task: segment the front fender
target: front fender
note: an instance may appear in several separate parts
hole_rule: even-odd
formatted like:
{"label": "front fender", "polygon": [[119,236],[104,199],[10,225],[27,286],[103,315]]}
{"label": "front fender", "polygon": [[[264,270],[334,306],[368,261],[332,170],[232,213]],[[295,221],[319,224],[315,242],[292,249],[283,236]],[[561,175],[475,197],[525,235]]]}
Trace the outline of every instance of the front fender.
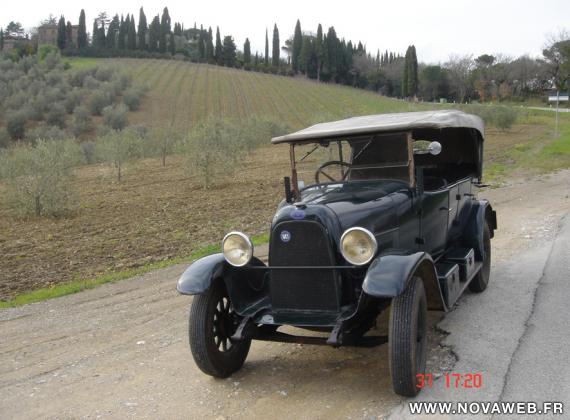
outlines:
{"label": "front fender", "polygon": [[447,310],[446,306],[444,302],[433,261],[429,254],[422,252],[411,253],[401,252],[391,252],[393,253],[384,254],[376,258],[369,267],[362,286],[364,293],[377,298],[392,298],[400,295],[403,291],[413,276],[419,276],[423,280],[427,298],[428,308],[434,310]]}
{"label": "front fender", "polygon": [[177,291],[182,294],[187,295],[195,295],[203,293],[210,287],[213,279],[224,276],[223,275],[224,270],[227,263],[222,253],[216,253],[197,260],[188,267],[179,279],[177,285]]}

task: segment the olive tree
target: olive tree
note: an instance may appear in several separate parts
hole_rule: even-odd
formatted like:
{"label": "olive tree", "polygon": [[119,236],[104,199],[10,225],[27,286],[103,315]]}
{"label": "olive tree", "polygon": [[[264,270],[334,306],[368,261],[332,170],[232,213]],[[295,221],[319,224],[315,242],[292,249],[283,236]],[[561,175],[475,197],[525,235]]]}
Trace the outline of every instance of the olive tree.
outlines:
{"label": "olive tree", "polygon": [[200,182],[204,188],[209,188],[216,179],[232,175],[243,152],[243,144],[240,140],[240,130],[237,124],[222,120],[207,120],[198,124],[180,144],[179,151],[187,156],[187,163],[186,167],[191,175],[196,175],[200,177]]}
{"label": "olive tree", "polygon": [[72,211],[76,203],[76,196],[72,183],[73,167],[81,163],[81,151],[78,145],[72,140],[38,140],[35,146],[27,145],[19,145],[5,150],[0,153],[0,177],[2,177],[7,188],[7,197],[13,208],[21,215],[27,215],[61,217]]}
{"label": "olive tree", "polygon": [[128,162],[141,156],[141,152],[142,140],[139,134],[132,130],[117,131],[112,130],[104,136],[98,139],[95,144],[95,154],[97,159],[110,165],[116,172],[118,182],[121,182],[124,168]]}

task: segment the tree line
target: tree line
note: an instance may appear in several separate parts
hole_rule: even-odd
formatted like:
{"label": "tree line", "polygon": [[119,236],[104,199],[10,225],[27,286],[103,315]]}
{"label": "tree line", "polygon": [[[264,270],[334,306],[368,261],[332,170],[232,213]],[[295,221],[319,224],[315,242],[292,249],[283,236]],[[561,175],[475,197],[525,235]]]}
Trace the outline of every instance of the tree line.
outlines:
{"label": "tree line", "polygon": [[[101,13],[94,19],[90,37],[87,31],[85,11],[81,9],[77,38],[73,39],[73,25],[62,16],[58,20],[57,45],[64,54],[111,57],[116,56],[167,58],[177,56],[191,61],[291,76],[301,75],[319,81],[342,84],[375,91],[387,96],[436,101],[443,99],[456,102],[522,100],[541,95],[550,88],[562,90],[567,87],[570,58],[570,36],[565,33],[550,41],[541,58],[523,56],[515,58],[504,55],[483,54],[477,57],[452,55],[447,62],[438,64],[419,63],[415,46],[410,44],[404,55],[390,51],[370,53],[362,42],[354,43],[338,35],[333,25],[325,31],[320,23],[315,30],[304,30],[298,19],[291,35],[283,41],[276,23],[271,34],[266,29],[264,52],[253,52],[248,37],[240,50],[231,35],[222,36],[219,27],[206,29],[203,25],[185,28],[183,23],[173,22],[166,7],[149,21],[141,6],[137,24],[134,15],[108,17],[106,13]],[[11,22],[11,31],[20,24]],[[50,16],[49,23],[55,23],[56,19]]]}

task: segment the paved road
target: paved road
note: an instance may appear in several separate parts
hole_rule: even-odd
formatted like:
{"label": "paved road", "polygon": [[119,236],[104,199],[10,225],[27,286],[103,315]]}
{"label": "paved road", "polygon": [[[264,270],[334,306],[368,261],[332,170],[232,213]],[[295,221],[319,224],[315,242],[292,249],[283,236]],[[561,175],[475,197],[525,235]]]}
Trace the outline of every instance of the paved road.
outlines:
{"label": "paved road", "polygon": [[[535,107],[531,106],[527,108],[530,109],[545,111],[551,111],[555,112],[557,108],[553,107]],[[570,112],[570,109],[568,108],[559,108],[559,112],[567,113]]]}
{"label": "paved road", "polygon": [[[482,373],[484,386],[480,389],[448,388],[442,378],[434,382],[433,388],[424,390],[417,398],[405,401],[392,412],[391,419],[417,419],[418,415],[410,415],[408,401],[530,401],[540,403],[547,401],[563,402],[567,413],[570,407],[570,336],[568,306],[570,299],[569,275],[570,269],[570,212],[563,220],[558,234],[554,242],[531,250],[496,267],[493,273],[493,279],[501,279],[490,284],[483,300],[476,295],[468,295],[463,298],[458,308],[447,316],[438,326],[450,334],[442,344],[450,346],[459,358],[453,369],[453,373]],[[539,418],[569,418],[550,415]],[[485,419],[492,416],[480,415]],[[498,415],[493,418],[506,418]]]}

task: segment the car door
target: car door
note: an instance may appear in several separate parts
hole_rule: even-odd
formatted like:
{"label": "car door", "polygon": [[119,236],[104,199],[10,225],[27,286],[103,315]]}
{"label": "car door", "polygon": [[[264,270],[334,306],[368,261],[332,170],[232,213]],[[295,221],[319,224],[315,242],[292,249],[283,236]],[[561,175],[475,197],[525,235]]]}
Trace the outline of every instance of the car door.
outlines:
{"label": "car door", "polygon": [[420,232],[418,240],[421,249],[435,256],[444,251],[447,237],[448,223],[450,215],[456,208],[456,206],[449,207],[449,191],[446,189],[431,191],[424,191],[421,197]]}

